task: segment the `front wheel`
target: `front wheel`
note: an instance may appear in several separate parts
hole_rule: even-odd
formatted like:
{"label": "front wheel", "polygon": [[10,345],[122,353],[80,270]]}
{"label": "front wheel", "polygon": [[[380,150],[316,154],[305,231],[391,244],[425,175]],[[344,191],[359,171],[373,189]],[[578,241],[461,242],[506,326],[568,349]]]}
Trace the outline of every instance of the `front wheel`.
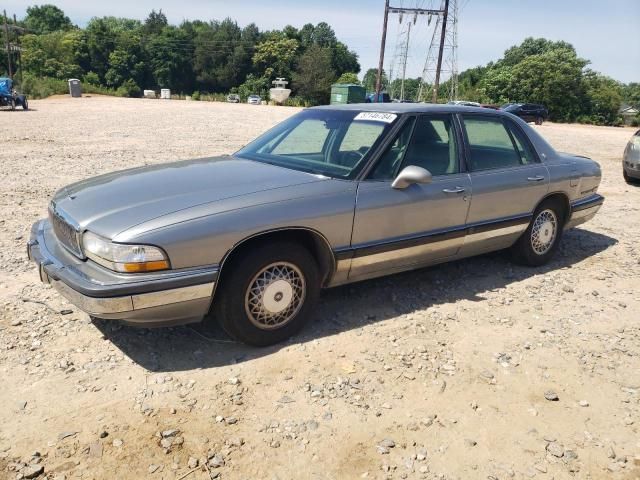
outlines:
{"label": "front wheel", "polygon": [[220,325],[231,337],[248,344],[258,346],[267,346],[283,341],[298,332],[308,321],[319,296],[320,280],[318,266],[314,258],[305,248],[293,243],[277,242],[256,247],[227,265],[227,271],[214,300],[216,317]]}
{"label": "front wheel", "polygon": [[15,111],[16,107],[16,103],[14,98],[11,98],[10,101],[10,107],[12,111]]}
{"label": "front wheel", "polygon": [[537,118],[536,116],[535,123],[537,125],[542,125],[543,121],[543,118],[539,116]]}
{"label": "front wheel", "polygon": [[542,203],[535,211],[531,222],[523,234],[511,248],[512,255],[515,261],[522,264],[532,266],[540,266],[549,262],[557,249],[562,235],[564,224],[563,209],[558,201],[549,200]]}
{"label": "front wheel", "polygon": [[24,110],[28,110],[28,100],[25,98],[23,101],[22,105],[23,109]]}

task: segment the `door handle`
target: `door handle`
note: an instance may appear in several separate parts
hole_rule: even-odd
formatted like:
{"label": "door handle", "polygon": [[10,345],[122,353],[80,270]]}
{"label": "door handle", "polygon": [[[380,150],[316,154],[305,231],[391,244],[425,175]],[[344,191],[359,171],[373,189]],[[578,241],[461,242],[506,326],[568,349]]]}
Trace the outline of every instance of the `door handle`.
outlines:
{"label": "door handle", "polygon": [[539,176],[529,177],[526,179],[531,182],[537,182],[542,181],[546,178],[544,176],[538,175]]}
{"label": "door handle", "polygon": [[465,189],[461,187],[456,187],[452,189],[447,188],[443,189],[443,192],[446,193],[460,193],[465,192]]}

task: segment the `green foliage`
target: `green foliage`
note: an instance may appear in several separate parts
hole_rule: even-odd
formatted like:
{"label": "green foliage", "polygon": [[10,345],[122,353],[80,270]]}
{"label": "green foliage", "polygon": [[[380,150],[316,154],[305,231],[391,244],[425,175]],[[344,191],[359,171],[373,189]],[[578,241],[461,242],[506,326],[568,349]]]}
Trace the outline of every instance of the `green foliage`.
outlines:
{"label": "green foliage", "polygon": [[[612,79],[587,69],[589,61],[578,57],[573,46],[566,42],[560,41],[556,42],[544,39],[527,38],[520,45],[514,46],[505,51],[504,57],[494,63],[470,69],[460,74],[458,89],[460,99],[497,104],[510,102],[542,103],[548,108],[551,120],[569,122],[575,121],[587,123],[612,125],[618,123],[620,105],[624,102],[640,101],[640,86],[636,84],[622,85]],[[448,81],[441,85],[438,97],[444,99],[448,91]]]}
{"label": "green foliage", "polygon": [[25,75],[21,86],[22,92],[35,99],[48,97],[52,95],[68,93],[68,84],[66,81],[52,78],[41,77],[37,77],[29,75]]}
{"label": "green foliage", "polygon": [[256,50],[253,56],[253,64],[259,69],[263,70],[266,77],[285,77],[290,78],[294,60],[296,55],[299,44],[297,40],[288,38],[284,36],[267,40],[257,45]]}
{"label": "green foliage", "polygon": [[[367,93],[375,93],[376,89],[376,85],[378,69],[376,67],[368,69],[363,78],[362,84],[365,88]],[[383,69],[382,74],[381,83],[383,91],[387,89],[389,84],[389,81],[385,71]]]}
{"label": "green foliage", "polygon": [[130,79],[126,79],[122,84],[116,91],[116,96],[138,98],[142,96],[142,91],[140,87],[136,84],[134,80]]}
{"label": "green foliage", "polygon": [[23,21],[26,28],[36,34],[43,34],[71,29],[73,26],[70,20],[59,7],[49,4],[28,7],[26,11],[27,14]]}
{"label": "green foliage", "polygon": [[319,46],[314,44],[308,48],[306,52],[300,57],[298,67],[293,77],[293,82],[295,83],[297,94],[309,100],[315,104],[329,104],[330,88],[336,77],[331,64],[331,52],[329,48]]}
{"label": "green foliage", "polygon": [[346,72],[341,75],[340,76],[335,82],[337,84],[351,84],[360,85],[360,82],[358,78],[357,73],[350,72]]}
{"label": "green foliage", "polygon": [[242,101],[245,101],[249,95],[260,95],[264,101],[268,99],[270,84],[269,78],[263,77],[257,77],[250,73],[246,78],[246,81],[237,88],[237,92],[240,96]]}
{"label": "green foliage", "polygon": [[94,72],[89,71],[91,72],[87,72],[84,76],[84,83],[97,86],[99,85],[99,79],[98,75]]}
{"label": "green foliage", "polygon": [[192,93],[191,97],[193,101],[200,101],[201,97],[201,95],[199,91],[196,91]]}
{"label": "green foliage", "polygon": [[622,87],[622,93],[624,102],[637,108],[640,108],[640,83],[633,82],[626,85]]}

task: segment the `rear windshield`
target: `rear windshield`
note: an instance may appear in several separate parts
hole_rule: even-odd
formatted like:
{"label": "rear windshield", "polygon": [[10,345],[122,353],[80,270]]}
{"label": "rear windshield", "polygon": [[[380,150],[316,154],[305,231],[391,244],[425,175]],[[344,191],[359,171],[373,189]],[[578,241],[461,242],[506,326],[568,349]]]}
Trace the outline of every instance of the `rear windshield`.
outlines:
{"label": "rear windshield", "polygon": [[355,177],[366,161],[369,153],[385,134],[397,118],[397,114],[324,109],[310,109],[302,112],[284,121],[239,151],[236,156],[243,158],[330,177],[347,179]]}

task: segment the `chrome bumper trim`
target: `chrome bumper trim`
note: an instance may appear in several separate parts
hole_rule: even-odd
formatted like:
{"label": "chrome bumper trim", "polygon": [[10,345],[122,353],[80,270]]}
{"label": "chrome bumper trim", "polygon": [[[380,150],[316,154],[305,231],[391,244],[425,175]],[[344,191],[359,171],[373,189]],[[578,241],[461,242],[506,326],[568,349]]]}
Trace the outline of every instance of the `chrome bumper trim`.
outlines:
{"label": "chrome bumper trim", "polygon": [[90,315],[110,314],[131,312],[137,310],[168,305],[205,298],[210,298],[213,292],[214,282],[198,285],[142,294],[103,298],[90,297],[77,292],[61,281],[51,280],[51,285],[64,297],[71,303]]}

